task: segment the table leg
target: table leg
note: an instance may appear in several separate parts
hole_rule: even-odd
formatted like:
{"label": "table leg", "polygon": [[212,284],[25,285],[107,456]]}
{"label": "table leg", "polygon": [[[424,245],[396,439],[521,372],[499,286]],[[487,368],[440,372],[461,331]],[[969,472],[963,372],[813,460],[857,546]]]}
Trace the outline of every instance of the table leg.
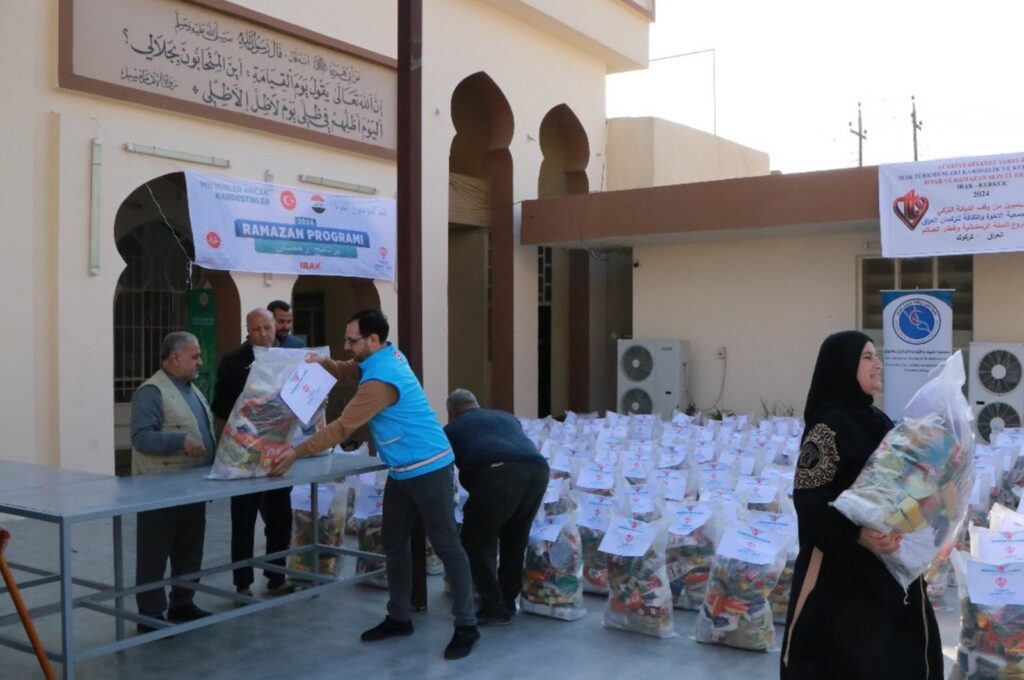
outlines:
{"label": "table leg", "polygon": [[62,519],[59,524],[60,571],[61,581],[60,594],[62,611],[61,620],[61,633],[63,662],[62,675],[65,680],[73,680],[75,673],[75,653],[73,637],[73,600],[72,581],[73,577],[71,535],[71,525]]}
{"label": "table leg", "polygon": [[312,482],[310,488],[312,532],[312,544],[314,548],[311,559],[310,568],[310,573],[319,574],[320,557],[319,550],[320,537],[319,533],[318,482]]}
{"label": "table leg", "polygon": [[[123,572],[123,547],[122,516],[113,516],[113,553],[114,587],[118,592],[124,588]],[[124,640],[125,626],[124,617],[117,615],[115,622],[116,640]],[[119,613],[124,610],[124,597],[116,597],[115,606]]]}

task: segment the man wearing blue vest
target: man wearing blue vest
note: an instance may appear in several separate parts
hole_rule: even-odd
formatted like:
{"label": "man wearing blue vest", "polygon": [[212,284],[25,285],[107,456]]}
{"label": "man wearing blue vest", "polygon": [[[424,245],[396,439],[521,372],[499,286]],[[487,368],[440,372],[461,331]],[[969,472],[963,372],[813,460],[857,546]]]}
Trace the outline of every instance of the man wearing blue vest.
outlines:
{"label": "man wearing blue vest", "polygon": [[462,547],[454,517],[453,453],[443,430],[419,382],[403,354],[388,341],[389,324],[380,310],[364,310],[350,317],[346,329],[345,348],[353,354],[356,361],[338,361],[312,354],[306,360],[318,362],[342,382],[359,382],[358,390],[338,418],[297,447],[282,450],[270,474],[284,474],[297,457],[307,456],[343,442],[357,429],[367,422],[379,457],[390,467],[383,500],[383,539],[389,590],[388,614],[382,623],[361,635],[363,642],[413,634],[411,618],[411,531],[418,515],[422,517],[428,538],[444,565],[452,589],[455,632],[444,653],[446,660],[466,657],[479,637],[473,603],[469,562]]}

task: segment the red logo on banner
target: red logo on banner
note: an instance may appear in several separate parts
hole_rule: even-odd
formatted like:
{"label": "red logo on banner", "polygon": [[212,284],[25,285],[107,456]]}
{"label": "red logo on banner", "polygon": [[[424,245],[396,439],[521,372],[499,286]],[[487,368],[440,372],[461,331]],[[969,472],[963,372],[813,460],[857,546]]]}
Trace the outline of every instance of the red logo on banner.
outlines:
{"label": "red logo on banner", "polygon": [[388,254],[388,249],[382,245],[379,249],[380,260],[385,260]]}
{"label": "red logo on banner", "polygon": [[996,580],[997,585],[1001,588],[1004,588],[1007,583],[1007,579],[1004,577],[998,577]]}
{"label": "red logo on banner", "polygon": [[206,239],[207,243],[211,248],[216,249],[220,247],[221,243],[221,239],[218,234],[214,231],[207,232]]}
{"label": "red logo on banner", "polygon": [[297,200],[294,194],[290,191],[286,190],[281,193],[280,197],[280,201],[283,207],[289,211],[294,210],[297,205]]}
{"label": "red logo on banner", "polygon": [[917,195],[916,190],[911,189],[908,193],[895,199],[892,205],[893,210],[896,215],[910,230],[914,230],[929,208],[929,202],[926,197]]}

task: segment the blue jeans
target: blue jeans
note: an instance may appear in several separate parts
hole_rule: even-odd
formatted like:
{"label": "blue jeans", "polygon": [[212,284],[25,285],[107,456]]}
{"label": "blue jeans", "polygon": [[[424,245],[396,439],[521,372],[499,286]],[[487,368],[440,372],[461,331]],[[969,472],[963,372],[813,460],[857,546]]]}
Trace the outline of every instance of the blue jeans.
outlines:
{"label": "blue jeans", "polygon": [[411,617],[412,564],[411,547],[411,533],[418,514],[422,517],[427,537],[444,566],[452,589],[452,613],[455,625],[475,625],[476,620],[473,603],[471,579],[468,559],[461,545],[454,514],[454,494],[453,465],[410,479],[399,480],[389,477],[386,482],[383,501],[382,535],[384,547],[389,591],[388,615],[399,621],[409,621]]}

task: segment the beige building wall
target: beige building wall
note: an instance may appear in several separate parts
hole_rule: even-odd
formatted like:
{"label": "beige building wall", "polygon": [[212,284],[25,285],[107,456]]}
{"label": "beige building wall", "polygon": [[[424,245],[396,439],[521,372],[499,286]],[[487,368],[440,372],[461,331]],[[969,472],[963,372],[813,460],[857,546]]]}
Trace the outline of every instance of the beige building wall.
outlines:
{"label": "beige building wall", "polygon": [[653,117],[610,118],[608,122],[607,173],[607,190],[618,190],[755,176],[769,174],[769,154],[684,125]]}
{"label": "beige building wall", "polygon": [[[865,242],[878,233],[864,232],[708,241],[634,247],[633,315],[634,337],[690,341],[689,395],[698,408],[710,408],[717,399],[725,371],[725,387],[717,406],[741,413],[762,414],[760,400],[790,404],[801,414],[820,342],[831,332],[857,327],[857,256],[864,254]],[[720,361],[716,355],[718,347],[726,347],[726,362]]]}
{"label": "beige building wall", "polygon": [[980,342],[1024,342],[1024,253],[975,255],[973,259],[973,293],[974,327],[973,340]]}
{"label": "beige building wall", "polygon": [[[297,185],[300,172],[376,187],[380,197],[396,196],[395,164],[232,125],[57,88],[58,16],[57,2],[0,1],[0,137],[4,140],[0,179],[6,238],[1,271],[8,292],[6,310],[14,322],[4,324],[1,339],[6,348],[0,374],[4,388],[0,403],[6,442],[3,457],[108,473],[114,468],[112,311],[115,287],[124,266],[113,239],[115,215],[123,200],[142,183],[165,174],[189,169],[260,181],[270,172],[276,184]],[[423,104],[425,385],[434,407],[441,411],[447,392],[447,297],[448,153],[454,131],[450,116],[451,93],[459,82],[472,73],[486,70],[511,102],[516,126],[512,147],[515,201],[535,196],[541,157],[537,142],[540,120],[555,104],[568,103],[585,127],[593,150],[604,148],[604,77],[608,67],[594,41],[609,40],[621,68],[647,55],[647,18],[619,0],[561,5],[549,10],[561,25],[575,16],[588,23],[594,12],[619,23],[615,31],[597,34],[585,25],[579,32],[590,37],[571,46],[561,37],[490,4],[465,0],[430,0],[425,7]],[[238,4],[389,56],[395,56],[396,1],[324,0],[288,4],[267,0],[244,0]],[[536,411],[536,248],[525,247],[517,254],[516,267],[516,410],[526,416]],[[295,277],[234,273],[242,311],[290,296]],[[89,271],[89,237],[91,145],[98,138],[103,144],[100,195],[100,269],[94,276]],[[230,159],[227,169],[132,154],[123,150],[126,142]],[[376,282],[377,293],[397,335],[397,295],[392,283]],[[600,163],[590,163],[591,186],[599,186]]]}
{"label": "beige building wall", "polygon": [[[604,83],[606,63],[591,53],[585,52],[493,5],[505,3],[473,3],[462,0],[432,0],[424,17],[424,63],[431,66],[423,71],[423,138],[431,142],[424,147],[423,223],[424,227],[424,355],[430,358],[424,365],[424,384],[432,403],[443,404],[448,392],[448,299],[443,293],[448,285],[448,154],[455,131],[451,118],[451,95],[460,81],[482,70],[496,83],[509,103],[515,120],[512,140],[514,221],[518,241],[521,200],[536,196],[542,157],[538,140],[541,121],[550,109],[564,102],[575,112],[588,136],[592,160],[587,169],[592,189],[600,186],[601,162],[596,156],[604,147]],[[537,247],[519,246],[515,261],[515,413],[526,416],[537,413]],[[618,21],[643,27],[636,39],[646,41],[646,17],[618,1],[596,3],[612,7]]]}
{"label": "beige building wall", "polygon": [[[5,205],[6,245],[2,270],[16,324],[4,324],[2,339],[6,349],[0,375],[5,386],[0,405],[7,442],[4,457],[90,471],[111,472],[114,466],[112,314],[115,287],[124,265],[114,242],[114,217],[123,200],[138,186],[161,175],[189,169],[260,181],[269,170],[278,184],[297,185],[300,173],[341,179],[378,188],[381,196],[396,195],[394,163],[339,152],[322,146],[132,104],[57,89],[57,3],[5,1],[2,6],[0,69],[0,138],[5,139],[0,200]],[[289,299],[294,277],[233,273],[243,312],[277,298]],[[93,139],[103,141],[100,204],[100,270],[95,276],[89,273],[90,174]],[[133,154],[123,150],[129,142],[230,159],[231,167],[223,169]],[[383,307],[394,315],[397,305],[393,284],[377,282]],[[373,34],[376,26],[393,41],[393,21],[363,26],[364,35]],[[318,2],[320,9],[339,3]]]}

